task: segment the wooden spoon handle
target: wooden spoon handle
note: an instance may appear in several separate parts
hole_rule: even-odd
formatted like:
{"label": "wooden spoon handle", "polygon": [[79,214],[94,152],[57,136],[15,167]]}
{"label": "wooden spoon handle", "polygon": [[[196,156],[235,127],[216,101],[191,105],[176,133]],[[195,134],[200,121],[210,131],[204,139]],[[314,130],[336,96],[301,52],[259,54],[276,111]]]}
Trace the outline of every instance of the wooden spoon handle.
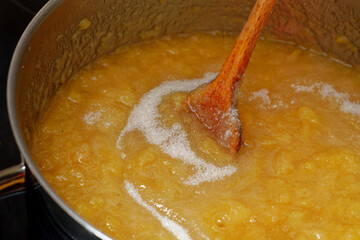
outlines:
{"label": "wooden spoon handle", "polygon": [[[232,94],[227,94],[233,91],[234,84],[239,81],[242,77],[249,61],[250,57],[258,39],[260,36],[264,28],[266,20],[277,0],[257,0],[254,7],[233,48],[231,52],[217,77],[210,85],[213,85],[209,88],[215,91],[210,95],[218,100],[223,99],[225,105],[231,104]],[[225,93],[225,95],[220,96],[216,96],[217,93]],[[224,106],[226,111],[228,106]]]}
{"label": "wooden spoon handle", "polygon": [[241,132],[241,125],[237,115],[237,111],[232,107],[232,99],[233,91],[235,87],[235,83],[241,80],[253,50],[259,37],[263,30],[266,20],[277,0],[257,0],[248,20],[238,38],[233,49],[222,68],[218,76],[209,84],[203,85],[192,92],[188,99],[188,105],[191,111],[195,113],[197,117],[217,138],[222,145],[228,148],[236,154],[240,146]]}

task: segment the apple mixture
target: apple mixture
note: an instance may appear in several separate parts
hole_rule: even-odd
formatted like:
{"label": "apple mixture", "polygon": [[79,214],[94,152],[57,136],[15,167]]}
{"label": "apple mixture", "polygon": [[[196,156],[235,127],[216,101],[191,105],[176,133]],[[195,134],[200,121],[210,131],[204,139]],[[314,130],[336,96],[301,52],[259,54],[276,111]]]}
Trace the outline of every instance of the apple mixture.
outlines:
{"label": "apple mixture", "polygon": [[266,40],[261,40],[257,45],[242,81],[234,95],[235,103],[242,126],[241,150],[235,155],[219,145],[208,129],[196,120],[196,116],[188,110],[187,98],[190,91],[215,78],[235,42],[235,36],[219,33],[161,38],[157,40],[123,47],[91,64],[75,75],[62,87],[38,122],[30,146],[32,154],[45,178],[62,199],[84,219],[114,239],[299,239],[360,239],[360,73],[355,68],[319,53],[295,45]]}

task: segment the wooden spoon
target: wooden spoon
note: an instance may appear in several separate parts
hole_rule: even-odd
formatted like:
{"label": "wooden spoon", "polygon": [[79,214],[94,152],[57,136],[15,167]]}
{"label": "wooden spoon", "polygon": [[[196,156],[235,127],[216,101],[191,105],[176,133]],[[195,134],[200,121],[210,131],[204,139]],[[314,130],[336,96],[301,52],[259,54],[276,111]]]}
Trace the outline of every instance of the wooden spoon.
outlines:
{"label": "wooden spoon", "polygon": [[264,28],[265,22],[277,0],[257,0],[254,7],[231,52],[224,64],[218,76],[213,81],[208,84],[201,86],[190,93],[188,100],[188,104],[192,112],[194,112],[198,118],[217,138],[222,145],[230,149],[231,152],[235,153],[239,150],[241,138],[241,125],[237,111],[233,106],[232,99],[235,84],[241,80],[255,45]]}

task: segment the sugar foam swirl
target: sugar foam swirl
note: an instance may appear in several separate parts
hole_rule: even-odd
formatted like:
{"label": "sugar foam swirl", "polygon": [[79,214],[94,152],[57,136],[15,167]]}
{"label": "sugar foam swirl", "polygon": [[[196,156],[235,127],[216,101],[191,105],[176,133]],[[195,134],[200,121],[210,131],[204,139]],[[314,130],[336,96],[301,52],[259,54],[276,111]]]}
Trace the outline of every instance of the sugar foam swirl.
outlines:
{"label": "sugar foam swirl", "polygon": [[352,114],[357,116],[360,117],[360,103],[358,102],[354,102],[350,101],[350,97],[348,93],[345,93],[339,92],[331,85],[323,82],[319,82],[312,85],[309,85],[291,84],[291,87],[295,89],[295,92],[306,92],[313,93],[317,91],[320,95],[321,95],[322,99],[332,99],[336,101],[336,102],[340,104],[340,110],[343,112]]}
{"label": "sugar foam swirl", "polygon": [[163,227],[173,234],[177,239],[182,240],[191,240],[191,238],[188,233],[188,231],[176,222],[166,217],[161,215],[154,207],[148,204],[144,201],[136,188],[130,182],[126,181],[125,182],[125,187],[129,195],[140,205],[146,209],[154,216],[159,220]]}
{"label": "sugar foam swirl", "polygon": [[126,125],[120,134],[117,141],[117,147],[121,149],[121,142],[125,134],[135,130],[139,130],[143,133],[147,140],[147,141],[160,147],[161,150],[172,157],[182,161],[186,164],[193,165],[196,172],[193,176],[189,177],[184,183],[188,185],[197,185],[203,182],[209,182],[219,180],[226,176],[230,176],[236,171],[235,167],[230,165],[223,167],[218,167],[212,164],[208,163],[203,159],[197,156],[193,150],[192,150],[186,133],[179,124],[173,124],[171,128],[165,128],[159,120],[160,116],[157,106],[161,103],[162,97],[172,92],[181,91],[190,91],[205,83],[209,82],[217,76],[213,73],[208,73],[203,78],[190,80],[181,80],[165,82],[146,93],[135,106],[131,112]]}

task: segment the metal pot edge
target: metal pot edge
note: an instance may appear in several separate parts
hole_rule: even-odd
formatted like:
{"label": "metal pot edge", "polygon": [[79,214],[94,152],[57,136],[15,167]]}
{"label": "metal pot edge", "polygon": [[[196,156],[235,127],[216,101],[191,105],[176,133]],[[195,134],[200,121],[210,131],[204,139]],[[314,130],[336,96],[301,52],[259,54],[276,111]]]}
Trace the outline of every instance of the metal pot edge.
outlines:
{"label": "metal pot edge", "polygon": [[[19,125],[17,102],[16,95],[19,70],[22,67],[21,64],[24,54],[28,47],[28,44],[41,23],[64,1],[62,0],[50,0],[34,17],[26,28],[17,44],[11,60],[8,73],[6,94],[8,115],[11,128],[17,145],[26,163],[26,165],[30,170],[32,174],[50,198],[53,201],[70,217],[92,234],[101,239],[113,239],[108,236],[93,226],[81,217],[57,195],[44,178],[39,169],[33,160],[26,144]],[[19,190],[24,189],[21,186]],[[15,166],[9,167],[14,169]]]}

